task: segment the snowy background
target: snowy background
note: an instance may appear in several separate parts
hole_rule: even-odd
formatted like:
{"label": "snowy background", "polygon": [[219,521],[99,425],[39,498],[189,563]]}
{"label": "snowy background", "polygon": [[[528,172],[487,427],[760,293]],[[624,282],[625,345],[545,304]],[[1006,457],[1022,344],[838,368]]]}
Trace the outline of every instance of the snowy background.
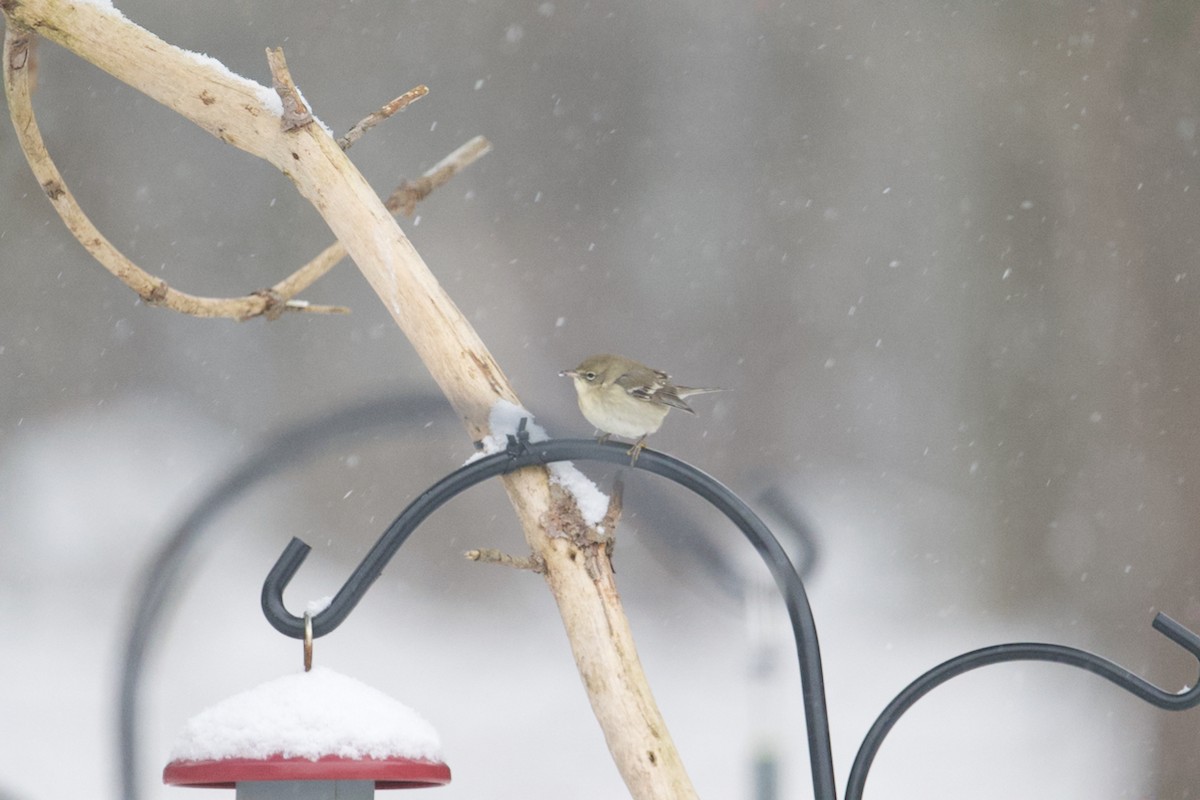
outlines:
{"label": "snowy background", "polygon": [[[1196,665],[1149,626],[1156,609],[1200,630],[1200,274],[1196,273],[1200,211],[1200,7],[1188,3],[1114,2],[522,2],[170,3],[124,0],[125,15],[172,43],[211,55],[248,78],[269,82],[263,48],[279,45],[313,110],[338,133],[405,89],[425,82],[432,94],[368,135],[350,154],[381,195],[479,133],[495,151],[424,203],[404,228],[541,421],[557,434],[590,434],[559,371],[597,350],[621,352],[667,370],[682,382],[736,390],[698,401],[699,419],[672,417],[651,444],[700,465],[752,500],[773,486],[803,508],[820,536],[821,560],[808,586],[823,641],[837,767],[843,782],[860,739],[885,702],[925,668],[967,649],[1006,640],[1050,640],[1098,651],[1171,690],[1196,681]],[[353,316],[239,323],[190,319],[147,307],[84,255],[51,210],[4,123],[0,138],[0,798],[18,800],[117,796],[114,715],[118,667],[139,574],[164,534],[209,486],[281,426],[375,396],[430,393],[433,383],[352,264],[343,264],[304,297],[353,307]],[[317,643],[316,660],[409,704],[438,728],[455,781],[437,796],[613,798],[624,794],[578,682],[550,596],[536,577],[462,560],[473,546],[521,552],[521,535],[497,485],[456,500],[416,535],[342,629]],[[257,608],[260,580],[292,534],[315,545],[288,598],[292,608],[334,590],[405,502],[472,452],[448,409],[340,440],[253,490],[208,530],[149,653],[141,726],[145,798],[219,796],[160,786],[159,771],[184,720],[227,696],[300,668],[300,646],[270,629]],[[235,295],[273,283],[330,242],[320,218],[270,166],[229,148],[69,54],[44,43],[36,107],[47,143],[83,206],[118,247],[175,287],[198,294]],[[718,580],[691,541],[711,536],[727,570],[752,588],[764,574],[730,528],[677,493],[633,475],[615,563],[644,664],[699,793],[708,798],[751,798],[752,760],[765,751],[782,757],[784,797],[807,796],[806,748],[790,644],[767,685],[751,683],[752,634],[781,637],[781,605],[763,610],[734,582]],[[1099,680],[1058,666],[992,666],[937,691],[905,717],[883,748],[866,793],[895,798],[1182,798],[1200,784],[1200,713],[1158,713]]]}

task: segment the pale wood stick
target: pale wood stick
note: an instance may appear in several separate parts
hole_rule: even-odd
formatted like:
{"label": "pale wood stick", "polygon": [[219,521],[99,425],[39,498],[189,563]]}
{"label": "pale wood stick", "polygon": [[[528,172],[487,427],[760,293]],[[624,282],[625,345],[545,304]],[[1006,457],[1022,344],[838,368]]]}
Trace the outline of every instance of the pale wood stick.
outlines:
{"label": "pale wood stick", "polygon": [[[471,326],[442,289],[384,205],[331,137],[315,124],[286,131],[272,90],[230,73],[215,60],[175,48],[114,12],[91,3],[70,4],[67,0],[1,0],[7,25],[35,30],[167,106],[224,141],[269,161],[286,174],[323,216],[406,335],[465,424],[473,441],[487,434],[489,410],[499,400],[517,401],[509,382]],[[640,800],[696,797],[646,682],[603,545],[547,535],[556,520],[582,524],[574,504],[559,498],[552,501],[546,469],[525,469],[504,480],[532,551],[546,562],[545,578],[554,595],[586,690],[615,761],[632,795]]]}
{"label": "pale wood stick", "polygon": [[469,560],[483,563],[496,564],[509,567],[514,569],[525,570],[541,573],[545,571],[545,565],[540,558],[535,555],[524,557],[519,557],[508,554],[496,549],[474,549],[464,552],[465,557]]}
{"label": "pale wood stick", "polygon": [[[393,214],[402,213],[411,216],[415,209],[415,204],[491,150],[491,143],[482,136],[476,136],[458,148],[428,170],[416,182],[404,181],[389,197],[385,205]],[[335,241],[307,264],[273,287],[283,296],[290,297],[302,291],[324,275],[347,255],[344,245],[339,241]]]}
{"label": "pale wood stick", "polygon": [[370,129],[399,112],[415,101],[427,95],[429,91],[427,86],[419,85],[399,96],[358,122],[344,135],[337,140],[339,145],[343,150],[347,150],[363,136]]}
{"label": "pale wood stick", "polygon": [[282,116],[284,131],[292,131],[313,123],[313,116],[291,77],[282,48],[267,48],[266,53],[269,67],[273,80],[273,87],[280,98],[283,107]]}
{"label": "pale wood stick", "polygon": [[[316,282],[346,256],[345,246],[335,242],[291,275],[268,288],[235,298],[200,297],[175,289],[138,266],[104,237],[80,206],[45,147],[32,105],[37,36],[10,28],[6,30],[4,67],[6,92],[19,143],[35,176],[72,234],[111,273],[141,297],[144,302],[196,317],[246,319],[260,316],[272,321],[286,311],[330,314],[350,312],[345,306],[314,304],[293,298]],[[446,157],[414,183],[406,181],[393,192],[393,197],[403,197],[404,202],[395,206],[393,213],[413,213],[415,204],[491,149],[484,137],[475,137]],[[385,106],[385,110],[409,95],[424,96],[420,86]],[[416,185],[422,189],[419,193],[409,187]]]}
{"label": "pale wood stick", "polygon": [[421,177],[414,181],[404,181],[388,198],[385,205],[395,213],[399,212],[410,217],[414,214],[416,204],[425,198],[433,191],[444,184],[491,149],[491,144],[483,136],[477,136],[448,155],[424,173]]}
{"label": "pale wood stick", "polygon": [[34,174],[51,203],[70,231],[99,263],[131,289],[148,305],[160,306],[197,317],[247,319],[258,316],[274,319],[285,311],[301,311],[313,313],[346,313],[348,309],[338,306],[316,305],[292,299],[295,293],[277,286],[241,297],[223,298],[196,296],[170,287],[165,281],[146,272],[115,247],[98,229],[82,209],[46,149],[32,106],[33,77],[31,68],[37,39],[33,34],[21,31],[10,25],[5,30],[4,51],[4,80],[9,109],[20,145]]}

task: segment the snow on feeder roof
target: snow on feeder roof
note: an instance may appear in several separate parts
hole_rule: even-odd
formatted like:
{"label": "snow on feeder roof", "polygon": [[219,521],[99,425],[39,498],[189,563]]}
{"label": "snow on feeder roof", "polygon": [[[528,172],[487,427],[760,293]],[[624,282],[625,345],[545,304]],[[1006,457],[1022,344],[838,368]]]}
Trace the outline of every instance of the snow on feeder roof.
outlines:
{"label": "snow on feeder roof", "polygon": [[229,698],[189,719],[174,745],[162,780],[173,785],[230,788],[252,782],[347,781],[364,783],[367,798],[374,788],[411,788],[446,784],[450,779],[450,770],[442,761],[441,743],[435,729],[413,710],[373,688],[327,668],[318,667],[309,672],[285,676]]}

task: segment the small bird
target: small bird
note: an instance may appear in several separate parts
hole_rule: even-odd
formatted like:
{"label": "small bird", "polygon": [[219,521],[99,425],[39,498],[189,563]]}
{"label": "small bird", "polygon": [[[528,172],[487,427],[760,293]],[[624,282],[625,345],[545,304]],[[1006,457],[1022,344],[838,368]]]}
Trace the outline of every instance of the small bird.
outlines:
{"label": "small bird", "polygon": [[587,420],[603,433],[599,441],[605,441],[612,435],[637,439],[630,451],[633,465],[644,446],[647,436],[657,431],[671,407],[696,414],[684,400],[694,395],[723,391],[718,388],[698,388],[673,385],[666,373],[621,356],[601,354],[589,357],[573,369],[561,371],[559,375],[572,378],[580,409]]}

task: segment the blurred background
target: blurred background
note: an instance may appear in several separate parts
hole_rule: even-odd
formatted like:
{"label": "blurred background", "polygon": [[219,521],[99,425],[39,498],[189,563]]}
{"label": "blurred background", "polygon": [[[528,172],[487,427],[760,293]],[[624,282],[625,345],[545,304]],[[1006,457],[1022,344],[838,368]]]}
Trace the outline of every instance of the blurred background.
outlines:
{"label": "blurred background", "polygon": [[[240,74],[269,85],[264,47],[284,46],[293,75],[318,116],[338,133],[414,84],[429,84],[432,94],[367,135],[350,154],[382,196],[478,133],[495,151],[429,198],[402,227],[503,366],[525,403],[556,435],[590,434],[559,371],[598,351],[620,352],[669,371],[679,382],[734,390],[697,401],[698,418],[671,417],[650,444],[708,470],[753,502],[773,488],[810,521],[821,552],[808,586],[822,639],[840,783],[874,715],[919,672],[964,650],[1008,640],[1049,640],[1097,651],[1172,691],[1197,681],[1196,663],[1149,626],[1158,609],[1200,630],[1200,275],[1196,271],[1200,209],[1200,6],[1185,2],[658,2],[227,2],[214,5],[119,0],[123,13],[175,45],[212,55]],[[87,257],[51,210],[5,122],[0,136],[0,796],[8,800],[117,795],[114,703],[129,615],[146,562],[191,503],[281,427],[372,398],[429,398],[433,381],[352,264],[342,264],[304,298],[352,306],[351,317],[288,316],[271,323],[196,320],[146,306]],[[622,797],[625,792],[585,700],[551,598],[537,576],[465,562],[462,551],[479,546],[522,552],[521,533],[498,485],[462,496],[419,531],[343,628],[317,642],[316,660],[411,704],[440,730],[455,780],[438,797]],[[407,501],[472,454],[463,429],[436,399],[380,428],[340,437],[251,490],[207,530],[149,653],[140,731],[145,798],[229,796],[160,786],[171,740],[188,717],[235,692],[300,668],[300,645],[273,632],[257,608],[261,579],[292,534],[315,545],[288,602],[331,594]],[[765,571],[729,525],[648,475],[630,475],[615,563],[645,667],[700,795],[766,799],[772,763],[781,797],[810,793],[795,659],[777,599],[762,600]],[[177,289],[235,296],[276,282],[331,241],[322,220],[271,167],[226,146],[65,51],[43,42],[36,110],[49,148],[84,208],[115,245]],[[1006,665],[973,673],[932,694],[898,724],[873,769],[867,795],[903,798],[1184,798],[1200,784],[1200,712],[1158,712],[1094,677],[1051,665]]]}

